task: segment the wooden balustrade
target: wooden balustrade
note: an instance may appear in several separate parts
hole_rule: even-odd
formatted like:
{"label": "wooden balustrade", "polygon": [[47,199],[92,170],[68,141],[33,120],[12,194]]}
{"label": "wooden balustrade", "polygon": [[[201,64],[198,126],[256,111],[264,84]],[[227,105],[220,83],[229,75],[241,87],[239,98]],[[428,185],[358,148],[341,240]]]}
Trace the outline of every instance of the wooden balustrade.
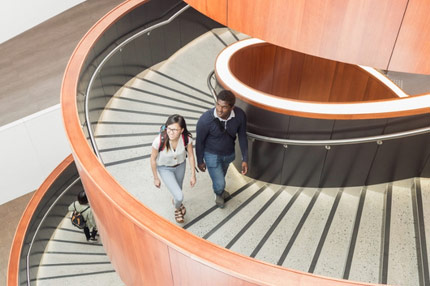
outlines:
{"label": "wooden balustrade", "polygon": [[244,47],[232,55],[229,67],[236,78],[245,84],[253,88],[272,95],[286,98],[306,101],[327,102],[354,102],[385,99],[394,99],[398,97],[394,91],[366,71],[357,66],[329,60],[297,52],[266,43]]}
{"label": "wooden balustrade", "polygon": [[73,162],[73,158],[70,154],[63,162],[59,164],[45,180],[39,188],[34,194],[27,206],[23,214],[17,227],[11,248],[8,265],[7,286],[13,286],[20,285],[19,280],[20,272],[23,271],[22,264],[20,269],[21,252],[24,245],[25,237],[28,228],[38,206],[41,202],[46,193],[52,185],[65,169],[69,167]]}
{"label": "wooden balustrade", "polygon": [[247,103],[260,108],[278,113],[296,116],[320,119],[373,119],[398,117],[428,113],[430,109],[430,94],[425,94],[410,96],[398,87],[386,77],[374,69],[366,67],[360,67],[328,60],[288,50],[264,42],[258,39],[250,38],[233,44],[226,48],[218,55],[215,66],[216,77],[221,86],[234,92],[238,98]]}

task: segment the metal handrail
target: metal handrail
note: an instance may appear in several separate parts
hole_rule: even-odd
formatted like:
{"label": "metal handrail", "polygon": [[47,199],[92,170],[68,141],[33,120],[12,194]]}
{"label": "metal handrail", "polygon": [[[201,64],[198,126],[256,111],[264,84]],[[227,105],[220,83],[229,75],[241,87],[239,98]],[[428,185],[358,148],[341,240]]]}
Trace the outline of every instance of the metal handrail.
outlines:
{"label": "metal handrail", "polygon": [[104,164],[99,152],[91,127],[91,122],[89,116],[88,110],[89,100],[89,94],[95,78],[99,73],[101,69],[108,60],[119,50],[127,44],[132,41],[136,38],[141,36],[141,35],[149,33],[155,29],[170,23],[172,21],[177,17],[183,12],[191,6],[187,5],[181,9],[173,15],[168,19],[145,29],[124,40],[104,57],[100,64],[97,67],[91,77],[85,94],[85,101],[84,110],[87,128],[88,130],[91,144],[96,155],[102,164]]}
{"label": "metal handrail", "polygon": [[[247,132],[247,136],[252,140],[256,140],[263,141],[271,143],[280,144],[284,145],[284,147],[288,147],[288,145],[299,146],[325,146],[328,150],[330,146],[341,145],[361,144],[375,142],[379,145],[383,144],[383,141],[385,141],[402,138],[419,135],[427,133],[430,133],[430,126],[422,128],[406,131],[382,135],[355,138],[343,139],[314,140],[298,140],[278,138],[265,136]],[[215,76],[215,72],[213,70],[209,75],[207,81],[209,89],[216,103],[216,96],[215,89],[211,83],[211,79]]]}
{"label": "metal handrail", "polygon": [[81,178],[78,178],[72,182],[56,199],[50,206],[42,218],[37,227],[30,243],[26,258],[27,284],[27,286],[31,286],[30,281],[30,255],[36,236],[38,233],[40,228],[44,222],[46,218],[52,209],[63,196],[66,192],[70,190],[80,179]]}
{"label": "metal handrail", "polygon": [[212,86],[211,81],[212,78],[215,78],[216,81],[215,72],[216,71],[212,71],[209,75],[207,80],[207,84],[214,101],[214,105],[215,104],[217,100],[216,97],[216,92],[214,87]]}
{"label": "metal handrail", "polygon": [[276,138],[259,135],[249,132],[247,132],[248,137],[252,139],[263,141],[271,143],[282,144],[286,147],[289,145],[306,146],[325,146],[346,145],[367,143],[376,142],[379,146],[385,141],[402,138],[428,133],[430,132],[430,127],[426,127],[408,131],[389,134],[365,137],[346,139],[340,139],[318,140],[297,140]]}

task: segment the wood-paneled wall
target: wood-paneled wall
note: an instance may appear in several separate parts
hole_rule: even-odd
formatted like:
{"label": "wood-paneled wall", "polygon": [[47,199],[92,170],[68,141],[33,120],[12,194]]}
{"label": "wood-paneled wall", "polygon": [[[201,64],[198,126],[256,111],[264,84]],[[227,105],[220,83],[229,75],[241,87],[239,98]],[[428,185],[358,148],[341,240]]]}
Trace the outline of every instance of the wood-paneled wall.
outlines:
{"label": "wood-paneled wall", "polygon": [[[219,0],[227,10],[227,18],[224,24],[233,29],[279,46],[316,56],[343,62],[405,72],[415,73],[430,74],[430,41],[428,41],[430,34],[430,2],[426,0],[316,0],[312,1],[278,0],[265,1],[261,0]],[[220,17],[216,10],[207,4],[217,0],[184,0],[189,4],[206,15],[216,20]]]}
{"label": "wood-paneled wall", "polygon": [[430,1],[426,0],[409,0],[408,6],[403,20],[401,29],[393,53],[388,69],[403,71],[409,71],[413,73],[421,73],[430,74]]}
{"label": "wood-paneled wall", "polygon": [[233,252],[198,237],[158,216],[123,189],[99,162],[88,143],[83,132],[78,118],[77,103],[77,88],[82,67],[86,57],[94,44],[111,24],[134,8],[146,1],[138,0],[128,0],[104,17],[86,34],[73,54],[66,69],[62,87],[62,97],[61,101],[66,132],[72,147],[73,155],[84,186],[90,200],[105,249],[114,267],[126,285],[285,285],[308,285],[337,286],[370,285],[365,283],[359,283],[322,277],[262,262]]}
{"label": "wood-paneled wall", "polygon": [[351,102],[396,98],[398,97],[393,91],[380,81],[364,70],[354,65],[342,63],[308,55],[265,43],[246,47],[235,53],[230,59],[230,69],[237,79],[257,90],[280,97],[305,101],[328,102]]}

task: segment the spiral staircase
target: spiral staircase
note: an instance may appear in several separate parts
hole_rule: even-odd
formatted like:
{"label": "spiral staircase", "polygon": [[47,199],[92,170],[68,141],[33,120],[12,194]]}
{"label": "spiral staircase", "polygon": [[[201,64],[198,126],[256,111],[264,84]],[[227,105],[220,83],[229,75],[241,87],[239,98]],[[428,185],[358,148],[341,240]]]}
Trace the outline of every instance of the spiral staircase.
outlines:
{"label": "spiral staircase", "polygon": [[[99,118],[91,131],[86,132],[87,139],[94,137],[92,144],[107,171],[134,199],[159,216],[198,237],[239,254],[263,262],[317,275],[366,283],[406,285],[426,285],[430,284],[427,246],[430,223],[430,179],[419,177],[373,185],[331,188],[317,188],[285,186],[258,180],[242,175],[231,165],[227,174],[227,189],[232,195],[223,210],[215,206],[210,177],[205,173],[197,173],[197,185],[193,189],[188,185],[189,171],[184,180],[184,193],[187,212],[184,225],[175,223],[169,192],[163,185],[161,190],[152,185],[152,174],[149,161],[152,142],[168,115],[178,112],[186,118],[188,127],[195,138],[195,127],[200,114],[213,106],[213,97],[207,83],[217,56],[223,48],[248,36],[225,27],[205,28],[207,31],[185,44],[159,63],[142,68],[135,76],[128,75],[125,84],[113,88],[113,93],[108,97],[98,94],[102,101],[107,101],[103,110],[88,104],[87,113],[98,113]],[[54,198],[58,199],[52,204],[52,199],[47,199],[44,217],[33,224],[34,237],[28,234],[24,248],[34,244],[31,260],[37,261],[29,265],[26,273],[21,268],[21,284],[48,285],[124,285],[114,268],[117,260],[112,265],[104,250],[103,243],[108,251],[114,248],[103,230],[98,242],[87,242],[83,234],[71,225],[66,209],[78,191],[84,188],[81,184],[70,186],[63,183],[79,175],[70,157],[61,171],[73,169],[67,178],[58,177]],[[206,280],[202,284],[217,285],[214,281]],[[103,87],[96,86],[93,91],[99,92]],[[106,71],[105,77],[113,76]],[[79,117],[84,118],[83,109]]]}

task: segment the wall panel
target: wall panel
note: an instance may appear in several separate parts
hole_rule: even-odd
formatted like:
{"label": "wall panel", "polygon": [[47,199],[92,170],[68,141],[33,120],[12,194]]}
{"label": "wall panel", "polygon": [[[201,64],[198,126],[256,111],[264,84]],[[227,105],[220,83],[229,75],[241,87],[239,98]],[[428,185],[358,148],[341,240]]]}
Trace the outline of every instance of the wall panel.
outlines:
{"label": "wall panel", "polygon": [[430,7],[430,1],[426,0],[409,0],[406,11],[399,34],[388,69],[398,71],[408,71],[418,73],[430,74],[430,19],[429,15]]}
{"label": "wall panel", "polygon": [[[321,187],[346,186],[356,186],[365,185],[367,177],[375,155],[378,145],[374,142],[371,143],[334,146],[328,151],[324,167],[320,184]],[[359,138],[361,137],[382,135],[386,124],[386,119],[378,120],[336,120],[334,126],[331,139]]]}
{"label": "wall panel", "polygon": [[195,260],[193,260],[172,248],[169,248],[170,259],[172,264],[172,273],[174,278],[173,285],[183,286],[190,285],[232,285],[251,286],[256,284],[245,281],[232,276],[227,273],[221,271],[217,271],[210,267]]}
{"label": "wall panel", "polygon": [[[336,95],[330,97],[332,84],[335,78],[336,62],[320,58],[308,56],[305,56],[305,60],[303,64],[302,73],[302,78],[300,84],[300,89],[299,100],[306,101],[311,101],[328,102],[330,98],[337,101]],[[288,94],[284,96],[288,98]],[[276,75],[281,77],[282,75]]]}
{"label": "wall panel", "polygon": [[[331,89],[331,96],[335,97],[328,100],[330,101],[347,102],[358,101],[362,101],[366,92],[367,84],[370,79],[369,75],[363,72],[359,67],[351,65],[341,64],[336,64],[336,71]],[[373,98],[377,98],[380,96],[378,94]]]}
{"label": "wall panel", "polygon": [[253,37],[259,38],[276,45],[317,56],[350,63],[355,63],[382,68],[387,67],[408,0],[393,1],[389,0],[376,1],[372,0],[331,0],[304,1],[286,0],[276,0],[268,1],[256,0],[252,1],[246,0],[236,0],[228,2],[228,26]]}
{"label": "wall panel", "polygon": [[272,84],[274,76],[274,71],[276,48],[275,46],[266,45],[261,47],[258,49],[244,49],[238,52],[237,57],[232,57],[231,62],[231,68],[237,76],[241,80],[245,80],[242,82],[249,82],[253,88],[269,93],[272,93]]}
{"label": "wall panel", "polygon": [[282,77],[276,76],[273,79],[272,90],[271,94],[280,94],[284,93],[288,94],[290,99],[298,99],[300,94],[300,86],[302,78],[301,74],[303,73],[303,66],[305,58],[305,54],[299,53],[285,53],[283,48],[277,47],[275,61],[274,72],[273,70],[274,75],[282,74]]}

